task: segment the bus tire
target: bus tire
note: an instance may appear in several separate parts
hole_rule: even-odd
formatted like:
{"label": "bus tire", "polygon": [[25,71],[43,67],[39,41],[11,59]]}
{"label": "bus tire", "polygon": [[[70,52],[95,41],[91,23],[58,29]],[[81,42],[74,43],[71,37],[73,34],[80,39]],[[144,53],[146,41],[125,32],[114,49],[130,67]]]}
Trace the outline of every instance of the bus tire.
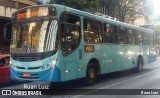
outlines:
{"label": "bus tire", "polygon": [[137,61],[137,69],[136,67],[137,71],[137,72],[141,72],[143,69],[143,64],[144,66],[143,59],[142,57],[139,57]]}
{"label": "bus tire", "polygon": [[91,85],[95,84],[97,80],[98,72],[95,65],[93,63],[89,63],[87,68],[86,75],[86,79],[87,85]]}

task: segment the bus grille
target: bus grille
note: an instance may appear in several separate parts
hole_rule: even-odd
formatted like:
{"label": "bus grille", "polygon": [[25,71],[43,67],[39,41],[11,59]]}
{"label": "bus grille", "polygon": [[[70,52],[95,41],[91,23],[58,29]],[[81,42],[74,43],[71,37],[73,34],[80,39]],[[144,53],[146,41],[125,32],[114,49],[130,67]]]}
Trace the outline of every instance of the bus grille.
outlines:
{"label": "bus grille", "polygon": [[28,70],[33,70],[40,69],[42,67],[29,67]]}
{"label": "bus grille", "polygon": [[[42,66],[38,67],[30,67],[26,69],[28,70],[34,70],[42,68],[40,67]],[[17,69],[22,69],[20,70],[25,69],[27,68],[23,67],[16,66]]]}
{"label": "bus grille", "polygon": [[51,56],[55,54],[55,51],[51,51],[51,52],[42,53],[38,53],[24,54],[11,54],[11,58],[14,60],[19,61],[26,62],[29,61],[27,62],[31,61],[35,61],[44,59]]}

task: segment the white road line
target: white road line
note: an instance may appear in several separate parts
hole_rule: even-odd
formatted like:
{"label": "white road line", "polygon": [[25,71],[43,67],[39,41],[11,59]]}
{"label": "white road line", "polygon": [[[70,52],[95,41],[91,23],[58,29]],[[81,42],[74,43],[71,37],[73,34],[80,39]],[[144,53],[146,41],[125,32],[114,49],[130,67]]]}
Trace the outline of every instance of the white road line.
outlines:
{"label": "white road line", "polygon": [[[114,86],[119,85],[121,84],[132,80],[135,79],[146,76],[155,72],[160,71],[160,69],[156,69],[158,70],[154,70],[150,72],[144,74],[134,77],[131,78],[123,81],[119,82],[109,85],[99,88],[98,88],[95,90],[84,93],[81,95],[77,95],[69,98],[79,98],[84,96],[85,95],[99,91],[98,89],[106,89]],[[55,97],[50,97],[53,98]]]}

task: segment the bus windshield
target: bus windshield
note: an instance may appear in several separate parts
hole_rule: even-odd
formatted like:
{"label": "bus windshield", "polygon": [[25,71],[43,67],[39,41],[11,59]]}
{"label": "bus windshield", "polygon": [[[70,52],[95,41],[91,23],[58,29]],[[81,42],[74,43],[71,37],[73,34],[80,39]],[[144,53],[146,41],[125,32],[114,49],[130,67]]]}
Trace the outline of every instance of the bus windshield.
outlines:
{"label": "bus windshield", "polygon": [[40,21],[25,22],[21,22],[13,24],[13,32],[11,46],[11,53],[34,53],[47,52],[51,51],[56,50],[57,46],[57,21],[55,20],[38,20]]}

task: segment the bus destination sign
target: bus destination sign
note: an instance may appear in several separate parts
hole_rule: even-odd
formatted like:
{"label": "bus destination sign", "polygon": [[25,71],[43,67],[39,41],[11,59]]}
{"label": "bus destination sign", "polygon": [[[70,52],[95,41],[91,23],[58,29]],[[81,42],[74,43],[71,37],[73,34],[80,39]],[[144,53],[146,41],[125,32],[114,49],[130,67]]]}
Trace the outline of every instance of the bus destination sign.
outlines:
{"label": "bus destination sign", "polygon": [[14,16],[13,14],[13,19],[16,20],[26,19],[31,18],[39,17],[44,16],[49,16],[51,11],[52,11],[52,14],[54,12],[55,13],[53,6],[52,9],[48,7],[32,7],[34,8],[29,8],[24,10],[20,12],[15,14]]}

